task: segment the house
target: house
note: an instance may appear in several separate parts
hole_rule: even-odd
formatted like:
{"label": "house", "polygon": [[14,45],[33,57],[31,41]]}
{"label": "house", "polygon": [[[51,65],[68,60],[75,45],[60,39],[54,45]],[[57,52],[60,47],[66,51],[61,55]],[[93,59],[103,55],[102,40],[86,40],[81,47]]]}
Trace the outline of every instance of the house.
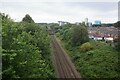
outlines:
{"label": "house", "polygon": [[95,40],[109,40],[113,41],[114,39],[118,38],[118,29],[114,27],[90,27],[88,28],[89,38],[91,38]]}

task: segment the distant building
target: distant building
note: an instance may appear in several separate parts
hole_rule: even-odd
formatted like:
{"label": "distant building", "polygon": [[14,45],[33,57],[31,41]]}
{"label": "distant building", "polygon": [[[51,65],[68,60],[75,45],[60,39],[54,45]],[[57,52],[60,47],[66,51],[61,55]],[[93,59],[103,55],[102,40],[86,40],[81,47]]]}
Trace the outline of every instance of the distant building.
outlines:
{"label": "distant building", "polygon": [[94,27],[101,26],[101,21],[100,20],[96,20],[93,25]]}
{"label": "distant building", "polygon": [[85,25],[88,26],[88,18],[85,18]]}
{"label": "distant building", "polygon": [[80,22],[77,22],[74,24],[79,25],[80,25]]}
{"label": "distant building", "polygon": [[101,21],[96,20],[94,23],[96,25],[101,25]]}
{"label": "distant building", "polygon": [[114,41],[113,40],[118,38],[118,29],[114,27],[90,27],[88,28],[89,38],[91,38],[95,40],[102,40],[103,39],[107,41],[108,40]]}
{"label": "distant building", "polygon": [[62,21],[58,21],[59,26],[64,26],[62,25],[68,24],[68,22]]}
{"label": "distant building", "polygon": [[90,27],[92,27],[92,22],[89,22],[88,25]]}

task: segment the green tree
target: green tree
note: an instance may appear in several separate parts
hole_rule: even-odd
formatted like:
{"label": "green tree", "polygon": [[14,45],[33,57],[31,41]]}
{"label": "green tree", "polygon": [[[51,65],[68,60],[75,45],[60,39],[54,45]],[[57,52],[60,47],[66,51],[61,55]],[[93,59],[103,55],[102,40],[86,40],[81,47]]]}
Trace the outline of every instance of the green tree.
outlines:
{"label": "green tree", "polygon": [[72,44],[72,46],[78,46],[88,41],[89,41],[88,33],[87,28],[86,26],[82,25],[76,26],[78,25],[74,25],[73,28],[73,32],[71,40]]}
{"label": "green tree", "polygon": [[[34,23],[30,23],[22,22],[21,23],[17,22],[17,23],[13,21],[7,16],[5,14],[1,14],[0,16],[2,16],[2,77],[5,78],[46,78],[53,77],[53,70],[50,64],[51,64],[50,60],[46,60],[48,59],[43,56],[44,55],[46,54],[49,55],[50,51],[49,52],[50,45],[49,38],[47,32],[38,25]],[[50,56],[46,56],[48,57]]]}
{"label": "green tree", "polygon": [[117,44],[115,46],[118,51],[120,51],[120,21],[119,21],[115,23],[114,22],[114,27],[118,28],[118,35]]}
{"label": "green tree", "polygon": [[119,22],[114,23],[114,27],[116,27],[116,28],[120,27],[120,21],[117,21]]}
{"label": "green tree", "polygon": [[89,41],[88,33],[87,29],[87,25],[86,27],[85,24],[81,23],[80,25],[72,24],[67,24],[62,27],[59,31],[59,32],[61,36],[62,40],[67,41],[65,42],[72,46],[78,46],[88,41]]}
{"label": "green tree", "polygon": [[29,14],[26,14],[24,18],[23,17],[22,21],[30,23],[34,23],[34,21],[30,16]]}

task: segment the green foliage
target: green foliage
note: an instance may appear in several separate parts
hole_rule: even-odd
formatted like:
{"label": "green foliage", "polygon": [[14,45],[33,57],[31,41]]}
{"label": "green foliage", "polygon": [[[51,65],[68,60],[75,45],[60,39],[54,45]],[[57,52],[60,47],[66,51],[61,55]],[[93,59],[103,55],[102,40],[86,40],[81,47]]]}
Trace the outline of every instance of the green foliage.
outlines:
{"label": "green foliage", "polygon": [[111,40],[107,40],[106,43],[112,43],[112,41]]}
{"label": "green foliage", "polygon": [[59,26],[57,23],[50,23],[49,26],[55,33],[58,32]]}
{"label": "green foliage", "polygon": [[[66,48],[69,54],[77,69],[80,73],[83,78],[114,78],[118,77],[120,73],[118,72],[120,71],[118,65],[119,67],[118,60],[118,53],[120,53],[113,48],[113,47],[108,45],[101,41],[102,42],[94,41],[95,40],[89,41],[88,37],[87,28],[84,24],[84,23],[77,26],[78,25],[68,25],[62,26],[62,27],[57,34],[58,36],[61,40],[63,44],[64,48]],[[120,50],[119,45],[115,47]],[[110,42],[109,40],[108,42]]]}
{"label": "green foliage", "polygon": [[[62,44],[64,48],[68,49],[66,50],[70,56],[76,67],[76,68],[80,73],[83,79],[84,78],[93,78],[91,79],[96,78],[118,78],[120,74],[119,72],[120,72],[118,61],[118,56],[119,52],[114,49],[110,46],[106,44],[103,42],[94,41],[94,40],[87,42],[88,45],[90,43],[93,47],[93,49],[89,51],[85,52],[80,52],[80,47],[76,46],[76,48],[74,45],[74,47],[68,47],[70,46],[72,45],[66,43],[64,40],[62,40]],[[67,44],[67,46],[68,48],[66,48],[66,44]]]}
{"label": "green foliage", "polygon": [[50,56],[50,42],[49,37],[46,31],[38,25],[34,23],[28,23],[24,22],[18,23],[13,22],[11,19],[2,14],[2,49],[2,67],[3,65],[2,73],[2,77],[5,78],[49,78],[54,77],[53,69],[51,65]]}
{"label": "green foliage", "polygon": [[114,24],[112,23],[102,23],[101,26],[108,27],[114,26]]}
{"label": "green foliage", "polygon": [[80,51],[84,52],[92,50],[93,48],[92,44],[91,44],[88,42],[85,43],[80,46]]}
{"label": "green foliage", "polygon": [[77,68],[81,73],[84,76],[82,77],[97,78],[113,78],[118,77],[119,73],[118,75],[119,70],[118,65],[118,52],[111,48],[110,46],[104,45],[100,43],[102,45],[100,46],[94,47],[96,48],[92,50],[85,53],[81,53],[77,54],[76,55],[74,58],[74,60],[77,56],[78,57],[75,61],[75,63],[77,67]]}
{"label": "green foliage", "polygon": [[26,14],[24,18],[22,20],[23,22],[34,23],[33,19],[31,18],[29,14]]}
{"label": "green foliage", "polygon": [[82,26],[73,26],[73,32],[71,41],[73,46],[78,46],[88,41],[89,41],[87,29],[86,27],[81,25]]}
{"label": "green foliage", "polygon": [[119,40],[115,45],[116,50],[120,52],[120,38]]}
{"label": "green foliage", "polygon": [[118,27],[116,28],[120,27],[120,21],[117,21],[119,22],[114,23],[114,27]]}
{"label": "green foliage", "polygon": [[115,26],[118,30],[118,36],[117,41],[115,46],[116,48],[116,50],[120,51],[120,21],[119,21],[115,23],[114,24],[114,28]]}
{"label": "green foliage", "polygon": [[59,31],[60,35],[62,39],[62,40],[66,41],[66,43],[70,44],[72,46],[78,46],[88,41],[89,41],[88,35],[87,28],[84,24],[77,25],[73,24],[69,24],[62,26],[62,27]]}

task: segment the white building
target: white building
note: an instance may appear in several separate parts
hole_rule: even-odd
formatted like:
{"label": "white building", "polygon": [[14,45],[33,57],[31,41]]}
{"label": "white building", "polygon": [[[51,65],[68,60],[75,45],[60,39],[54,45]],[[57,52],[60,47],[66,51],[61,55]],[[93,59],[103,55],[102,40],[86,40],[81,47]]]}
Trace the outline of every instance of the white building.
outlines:
{"label": "white building", "polygon": [[87,27],[88,23],[88,18],[85,18],[85,24]]}
{"label": "white building", "polygon": [[89,22],[88,25],[90,27],[92,27],[92,22]]}
{"label": "white building", "polygon": [[80,22],[77,22],[74,24],[79,25],[80,25]]}
{"label": "white building", "polygon": [[108,40],[113,41],[113,37],[105,37],[104,39],[107,41]]}
{"label": "white building", "polygon": [[64,26],[62,25],[68,24],[68,22],[62,21],[58,21],[59,26]]}
{"label": "white building", "polygon": [[94,40],[102,40],[102,37],[94,37]]}

